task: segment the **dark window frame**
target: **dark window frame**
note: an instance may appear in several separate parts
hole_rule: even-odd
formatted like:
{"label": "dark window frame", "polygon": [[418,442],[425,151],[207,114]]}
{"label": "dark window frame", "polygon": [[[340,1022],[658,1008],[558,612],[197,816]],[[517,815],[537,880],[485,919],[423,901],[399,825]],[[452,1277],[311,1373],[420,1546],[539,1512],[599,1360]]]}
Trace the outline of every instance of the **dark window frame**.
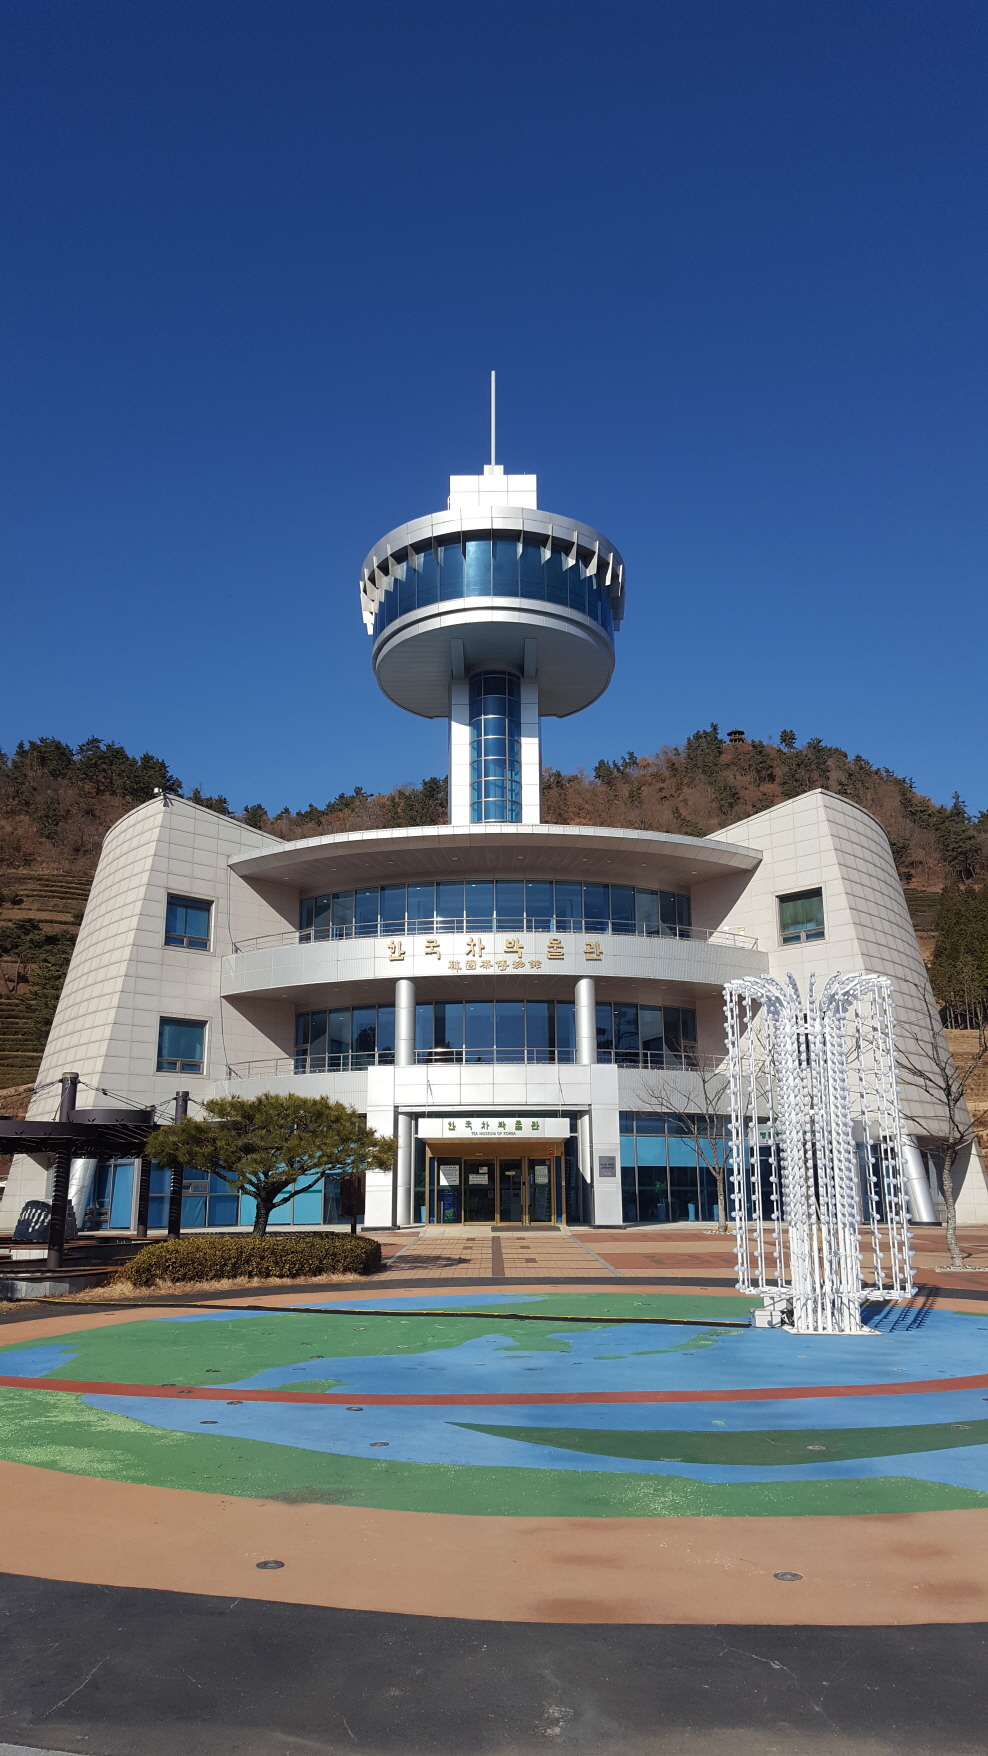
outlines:
{"label": "dark window frame", "polygon": [[[212,899],[193,897],[178,893],[166,892],[164,946],[171,948],[179,948],[208,952],[211,948],[214,903]],[[188,909],[205,910],[207,914],[207,932],[205,938],[198,934],[189,934],[187,916]],[[169,930],[169,914],[173,907],[186,911],[185,932]]]}
{"label": "dark window frame", "polygon": [[[171,1016],[159,1016],[156,1067],[158,1073],[167,1072],[199,1077],[203,1076],[207,1060],[207,1042],[208,1020],[179,1018]],[[163,1055],[163,1034],[165,1026],[175,1025],[202,1029],[202,1056],[198,1060],[188,1057]]]}
{"label": "dark window frame", "polygon": [[[826,915],[822,885],[807,887],[796,892],[778,894],[776,898],[779,941],[783,949],[798,945],[823,941],[826,937]],[[820,928],[809,926],[792,927],[786,931],[783,922],[783,905],[806,902],[819,898]]]}

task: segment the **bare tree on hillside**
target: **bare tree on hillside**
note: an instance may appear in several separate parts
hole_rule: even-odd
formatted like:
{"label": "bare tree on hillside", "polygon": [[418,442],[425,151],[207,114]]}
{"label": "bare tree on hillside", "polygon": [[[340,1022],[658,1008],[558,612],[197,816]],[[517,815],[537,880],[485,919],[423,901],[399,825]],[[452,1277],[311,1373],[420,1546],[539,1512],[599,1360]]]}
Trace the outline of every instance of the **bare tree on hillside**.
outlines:
{"label": "bare tree on hillside", "polygon": [[897,1060],[906,1088],[902,1095],[904,1107],[911,1101],[908,1088],[912,1086],[912,1102],[928,1099],[940,1118],[933,1128],[924,1120],[907,1117],[911,1127],[923,1135],[931,1151],[941,1158],[947,1244],[952,1268],[963,1268],[963,1259],[957,1242],[954,1170],[960,1155],[975,1145],[977,1130],[965,1097],[975,1075],[988,1055],[988,1023],[978,1025],[978,1048],[967,1066],[958,1070],[946,1040],[933,995],[927,987],[916,985],[916,992],[924,1020],[912,1047],[904,1048],[900,1038]]}

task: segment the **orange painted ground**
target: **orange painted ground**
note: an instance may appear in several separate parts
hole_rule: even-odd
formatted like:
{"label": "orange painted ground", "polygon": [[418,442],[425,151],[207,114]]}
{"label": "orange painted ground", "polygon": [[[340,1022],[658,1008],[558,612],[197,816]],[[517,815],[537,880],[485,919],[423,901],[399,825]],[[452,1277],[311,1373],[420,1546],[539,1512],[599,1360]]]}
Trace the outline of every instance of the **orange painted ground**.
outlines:
{"label": "orange painted ground", "polygon": [[[461,1517],[312,1505],[293,1506],[106,1481],[0,1462],[0,1557],[5,1571],[47,1578],[428,1616],[564,1623],[883,1625],[988,1621],[988,1511],[843,1518],[596,1520]],[[256,1570],[264,1558],[286,1563],[277,1573]],[[802,1573],[799,1582],[782,1583],[772,1576],[779,1571]]]}

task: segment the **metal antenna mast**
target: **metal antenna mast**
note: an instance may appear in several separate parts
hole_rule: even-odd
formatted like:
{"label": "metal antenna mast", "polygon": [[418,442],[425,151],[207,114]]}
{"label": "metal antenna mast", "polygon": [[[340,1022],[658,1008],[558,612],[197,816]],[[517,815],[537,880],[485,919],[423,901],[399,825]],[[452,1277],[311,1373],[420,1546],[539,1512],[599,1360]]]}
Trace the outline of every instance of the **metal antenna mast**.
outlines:
{"label": "metal antenna mast", "polygon": [[490,395],[491,399],[490,425],[491,435],[491,466],[496,465],[496,372],[492,370]]}

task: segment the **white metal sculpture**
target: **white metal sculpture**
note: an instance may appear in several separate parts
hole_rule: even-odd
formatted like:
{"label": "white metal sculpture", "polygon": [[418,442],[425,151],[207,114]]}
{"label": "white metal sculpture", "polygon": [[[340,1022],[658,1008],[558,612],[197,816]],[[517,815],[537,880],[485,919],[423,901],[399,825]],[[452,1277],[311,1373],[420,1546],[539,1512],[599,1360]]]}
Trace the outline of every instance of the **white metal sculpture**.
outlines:
{"label": "white metal sculpture", "polygon": [[860,1334],[862,1302],[901,1301],[914,1293],[904,1181],[891,988],[888,978],[863,974],[830,977],[818,998],[811,975],[805,1005],[792,975],[784,984],[770,977],[750,977],[725,985],[731,1097],[731,1167],[739,1289],[765,1295],[767,1323],[783,1321],[802,1333]]}

